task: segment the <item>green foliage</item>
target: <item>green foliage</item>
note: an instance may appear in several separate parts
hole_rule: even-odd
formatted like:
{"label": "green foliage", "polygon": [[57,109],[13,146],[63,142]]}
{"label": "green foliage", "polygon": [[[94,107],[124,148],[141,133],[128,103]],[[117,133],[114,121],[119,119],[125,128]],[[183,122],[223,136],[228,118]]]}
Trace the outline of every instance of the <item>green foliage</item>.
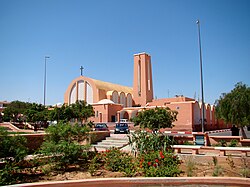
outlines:
{"label": "green foliage", "polygon": [[178,157],[171,152],[161,151],[152,151],[148,153],[140,155],[139,159],[140,167],[142,170],[142,171],[146,177],[176,177],[180,175],[181,171],[178,166],[182,163],[181,162]]}
{"label": "green foliage", "polygon": [[50,161],[56,163],[58,169],[67,169],[69,165],[82,162],[86,162],[88,156],[87,152],[89,149],[89,145],[81,145],[80,142],[87,138],[87,133],[89,129],[86,125],[82,126],[78,125],[79,124],[72,125],[68,123],[64,124],[62,122],[54,126],[51,126],[45,131],[49,134],[46,138],[44,143],[42,144],[40,152],[42,155],[49,156]]}
{"label": "green foliage", "polygon": [[25,147],[26,143],[26,139],[24,137],[18,136],[12,136],[8,135],[8,132],[1,127],[0,128],[0,156],[3,160],[5,165],[4,168],[0,169],[0,185],[6,185],[15,183],[18,178],[16,174],[19,169],[19,163],[21,163],[26,155],[27,155],[27,148]]}
{"label": "green foliage", "polygon": [[84,119],[85,123],[89,117],[94,116],[94,111],[92,106],[87,104],[86,102],[81,100],[79,102],[77,99],[76,103],[70,105],[71,109],[72,108],[74,116],[74,118],[76,118],[80,121],[81,125]]}
{"label": "green foliage", "polygon": [[135,160],[132,156],[127,153],[123,152],[120,150],[116,148],[111,148],[107,150],[106,151],[96,155],[92,160],[89,168],[92,175],[93,175],[96,170],[103,166],[106,169],[110,171],[115,172],[119,171],[120,172],[124,172],[127,177],[131,177],[135,175],[136,171],[136,164]]}
{"label": "green foliage", "polygon": [[232,139],[230,142],[229,147],[236,147],[238,145],[238,141],[236,139]]}
{"label": "green foliage", "polygon": [[55,119],[58,123],[60,121],[64,122],[68,122],[72,119],[76,119],[82,124],[83,121],[87,122],[87,119],[92,116],[94,116],[94,111],[92,106],[87,104],[85,101],[76,101],[76,103],[74,103],[68,106],[69,105],[64,105],[61,107],[56,107],[52,110],[49,113],[49,118],[51,121],[55,121]]}
{"label": "green foliage", "polygon": [[184,145],[192,145],[194,144],[188,141],[184,141],[183,144]]}
{"label": "green foliage", "polygon": [[16,172],[18,171],[18,167],[16,167],[14,163],[5,163],[7,164],[3,167],[5,168],[0,169],[0,185],[6,185],[15,184],[18,179],[18,175],[17,177]]}
{"label": "green foliage", "polygon": [[8,132],[1,127],[0,128],[0,143],[1,141],[0,148],[0,158],[5,158],[3,159],[8,160],[14,162],[18,162],[24,159],[24,158],[27,154],[26,142],[26,138],[17,135],[11,136],[8,135]]}
{"label": "green foliage", "polygon": [[28,103],[19,101],[14,101],[12,102],[5,108],[3,114],[4,112],[3,120],[6,121],[20,122],[24,121],[24,119],[22,115],[20,114],[23,114],[25,110],[27,110],[30,106],[32,104]]}
{"label": "green foliage", "polygon": [[137,131],[133,133],[132,132],[130,137],[129,135],[129,142],[132,147],[134,152],[138,152],[141,154],[150,152],[156,150],[165,150],[170,147],[173,143],[173,142],[174,141],[169,138],[170,137],[163,134],[155,134],[141,131]]}
{"label": "green foliage", "polygon": [[218,146],[225,147],[227,146],[227,142],[226,141],[222,139],[221,141],[220,139]]}
{"label": "green foliage", "polygon": [[213,161],[214,167],[213,174],[211,175],[216,176],[218,176],[222,174],[223,173],[223,169],[219,164],[218,166],[218,161],[217,157],[213,156]]}
{"label": "green foliage", "polygon": [[240,172],[242,176],[246,178],[250,178],[250,169],[248,163],[247,159],[248,160],[246,157],[242,157],[241,159],[242,165],[241,172]]}
{"label": "green foliage", "polygon": [[47,121],[48,119],[48,109],[44,107],[44,106],[40,104],[32,103],[28,109],[24,111],[25,116],[26,114],[27,120],[27,121],[37,123],[35,122],[43,121]]}
{"label": "green foliage", "polygon": [[60,122],[56,125],[49,126],[46,130],[46,134],[47,132],[48,134],[46,137],[46,141],[51,141],[57,143],[59,143],[61,140],[71,142],[75,141],[79,142],[87,138],[88,137],[88,133],[90,130],[90,129],[87,125],[81,126],[77,124],[71,125],[73,124]]}
{"label": "green foliage", "polygon": [[250,124],[250,87],[249,87],[241,82],[240,82],[236,84],[234,89],[229,93],[223,93],[220,97],[216,102],[216,117],[224,120],[228,123],[236,124],[238,126],[245,126]]}
{"label": "green foliage", "polygon": [[41,150],[41,152],[43,155],[52,156],[48,159],[51,161],[56,163],[56,168],[59,169],[67,169],[69,165],[79,163],[87,160],[87,151],[89,147],[88,146],[84,146],[73,142],[63,141],[63,140],[58,143],[52,142],[45,142],[42,147]]}
{"label": "green foliage", "polygon": [[148,128],[152,130],[156,129],[165,128],[172,128],[173,126],[173,124],[172,123],[177,120],[177,115],[178,113],[179,112],[170,110],[171,109],[167,107],[165,108],[160,108],[156,107],[155,109],[143,110],[145,111],[139,112],[138,116],[135,117],[131,119],[133,121],[135,126],[140,125],[141,128]]}
{"label": "green foliage", "polygon": [[59,122],[60,121],[65,122],[69,122],[70,120],[74,118],[74,112],[72,108],[72,107],[69,106],[64,104],[62,107],[56,107],[52,110],[50,110],[49,115],[49,120],[51,121],[55,121]]}

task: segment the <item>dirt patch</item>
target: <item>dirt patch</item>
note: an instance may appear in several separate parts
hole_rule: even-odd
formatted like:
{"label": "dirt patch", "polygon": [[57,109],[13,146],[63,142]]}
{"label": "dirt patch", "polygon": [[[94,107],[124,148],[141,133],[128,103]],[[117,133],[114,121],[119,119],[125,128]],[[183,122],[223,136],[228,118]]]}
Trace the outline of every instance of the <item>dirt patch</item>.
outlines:
{"label": "dirt patch", "polygon": [[[214,176],[225,177],[244,177],[244,175],[250,177],[249,167],[247,171],[243,169],[250,166],[250,158],[248,157],[243,158],[239,157],[222,157],[200,156],[184,155],[180,155],[181,160],[183,161],[180,167],[183,172],[182,172],[180,176],[183,177],[191,176],[195,177],[210,177]],[[105,170],[99,170],[94,173],[96,174],[92,176],[89,172],[85,170],[81,170],[81,168],[75,168],[77,169],[72,168],[71,171],[63,172],[47,172],[46,175],[38,175],[35,177],[33,176],[34,181],[31,181],[31,177],[27,182],[39,182],[53,181],[76,180],[83,179],[104,178],[108,178],[125,177],[125,174],[118,172],[112,172]],[[217,160],[217,164],[215,166],[215,160]],[[141,175],[139,174],[136,176],[141,177]],[[190,176],[190,172],[191,169],[191,174]]]}

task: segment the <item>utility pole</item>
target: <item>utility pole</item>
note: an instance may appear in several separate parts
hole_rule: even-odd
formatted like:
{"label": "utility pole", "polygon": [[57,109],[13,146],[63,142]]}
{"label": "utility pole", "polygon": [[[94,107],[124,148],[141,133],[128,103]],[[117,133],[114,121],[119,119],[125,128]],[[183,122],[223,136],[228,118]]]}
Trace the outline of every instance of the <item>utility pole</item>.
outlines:
{"label": "utility pole", "polygon": [[201,119],[202,131],[204,134],[204,118],[205,114],[204,105],[204,98],[203,83],[203,76],[202,61],[202,53],[201,44],[200,29],[200,21],[198,20],[197,19],[196,23],[198,27],[198,39],[199,43],[200,59],[200,73],[201,89],[202,105],[201,104],[202,110],[202,117]]}
{"label": "utility pole", "polygon": [[46,67],[47,59],[51,57],[47,56],[45,56],[45,65],[44,78],[44,107],[46,103]]}

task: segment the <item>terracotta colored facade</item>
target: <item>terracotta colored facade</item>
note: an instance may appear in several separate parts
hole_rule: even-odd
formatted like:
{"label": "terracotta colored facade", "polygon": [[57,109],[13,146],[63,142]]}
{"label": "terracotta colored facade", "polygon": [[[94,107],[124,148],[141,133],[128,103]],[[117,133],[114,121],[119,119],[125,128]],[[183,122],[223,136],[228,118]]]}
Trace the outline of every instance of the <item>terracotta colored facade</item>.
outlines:
{"label": "terracotta colored facade", "polygon": [[[178,111],[177,121],[174,124],[174,128],[170,130],[187,131],[201,131],[201,104],[191,98],[180,96],[169,98],[158,99],[154,100],[153,91],[152,73],[151,56],[145,53],[134,54],[134,74],[133,87],[129,87],[111,83],[98,80],[83,76],[78,77],[71,82],[66,91],[64,97],[64,103],[69,104],[73,103],[77,100],[85,100],[87,103],[92,105],[95,111],[95,116],[91,118],[92,121],[97,122],[115,122],[121,119],[130,119],[135,116],[141,111],[147,109],[158,107],[169,107],[170,109]],[[210,130],[223,128],[227,128],[229,127],[222,122],[215,119],[215,110],[213,105],[205,104],[205,129]]]}

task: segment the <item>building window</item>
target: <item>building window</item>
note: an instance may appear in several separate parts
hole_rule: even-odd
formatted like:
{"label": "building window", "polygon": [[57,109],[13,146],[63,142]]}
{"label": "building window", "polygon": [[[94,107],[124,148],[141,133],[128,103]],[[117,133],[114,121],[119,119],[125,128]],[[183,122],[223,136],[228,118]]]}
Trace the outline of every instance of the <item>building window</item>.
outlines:
{"label": "building window", "polygon": [[96,117],[98,117],[99,113],[100,112],[96,111]]}

